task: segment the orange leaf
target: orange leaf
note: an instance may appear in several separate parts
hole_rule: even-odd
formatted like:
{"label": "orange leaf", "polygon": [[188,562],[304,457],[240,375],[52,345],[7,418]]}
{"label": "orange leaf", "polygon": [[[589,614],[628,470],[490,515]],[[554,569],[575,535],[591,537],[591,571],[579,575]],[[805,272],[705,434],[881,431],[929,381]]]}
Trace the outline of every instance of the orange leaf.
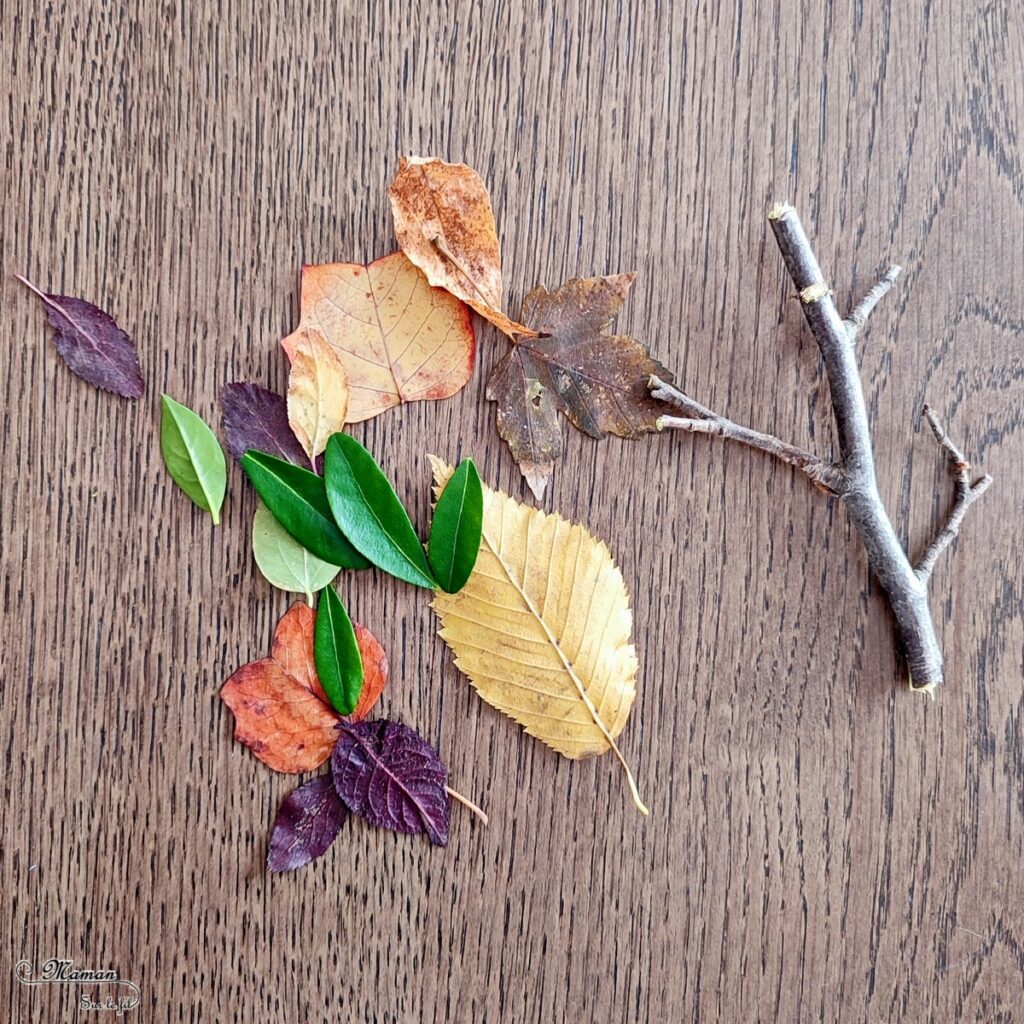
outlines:
{"label": "orange leaf", "polygon": [[367,265],[342,263],[305,266],[302,272],[299,327],[281,343],[292,360],[312,332],[326,340],[340,358],[349,379],[348,423],[363,421],[403,402],[448,398],[462,388],[472,375],[476,352],[475,336],[467,308],[446,291],[431,287],[425,276],[399,251]]}
{"label": "orange leaf", "polygon": [[535,332],[511,319],[502,312],[502,286],[499,245],[494,217],[486,187],[477,173],[464,164],[450,164],[435,158],[402,158],[389,192],[398,243],[410,260],[425,273],[431,285],[443,288],[468,304],[505,334],[535,336]]}
{"label": "orange leaf", "polygon": [[344,721],[357,722],[366,718],[378,700],[386,684],[389,670],[387,657],[382,646],[373,634],[365,627],[357,623],[353,625],[357,643],[362,657],[364,673],[363,687],[355,709]]}
{"label": "orange leaf", "polygon": [[221,698],[235,716],[235,736],[273,769],[283,772],[298,773],[315,769],[328,759],[336,742],[339,717],[330,707],[316,675],[313,651],[314,611],[301,602],[293,605],[281,619],[276,630],[271,656],[243,666],[226,681],[221,691]]}
{"label": "orange leaf", "polygon": [[[315,611],[302,602],[295,602],[280,620],[275,631],[271,656],[243,666],[228,679],[221,690],[221,698],[236,717],[235,736],[270,767],[281,772],[298,773],[314,770],[328,759],[337,739],[337,723],[342,720],[331,708],[316,673],[314,650]],[[378,700],[387,682],[388,660],[380,643],[367,628],[356,623],[354,629],[364,668],[364,684],[355,711],[343,721],[356,722],[365,719]]]}

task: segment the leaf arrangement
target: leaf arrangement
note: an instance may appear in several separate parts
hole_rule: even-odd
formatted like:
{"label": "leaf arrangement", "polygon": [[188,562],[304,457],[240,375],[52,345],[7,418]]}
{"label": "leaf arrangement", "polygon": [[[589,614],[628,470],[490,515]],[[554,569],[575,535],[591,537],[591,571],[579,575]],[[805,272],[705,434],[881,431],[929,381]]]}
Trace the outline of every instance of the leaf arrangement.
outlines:
{"label": "leaf arrangement", "polygon": [[445,768],[436,752],[410,728],[392,721],[365,721],[384,688],[388,673],[387,660],[378,641],[363,626],[353,626],[332,589],[318,614],[302,602],[293,605],[278,624],[270,657],[242,667],[226,681],[220,695],[236,718],[235,736],[271,768],[284,772],[311,772],[331,759],[331,772],[297,788],[283,802],[272,830],[267,865],[275,872],[304,866],[329,848],[349,813],[402,833],[426,833],[438,846],[447,844],[450,807]]}
{"label": "leaf arrangement", "polygon": [[[252,554],[263,576],[276,588],[305,597],[279,620],[270,656],[243,666],[226,681],[220,695],[235,717],[235,737],[275,771],[305,774],[330,761],[330,772],[303,783],[283,801],[272,830],[267,863],[274,872],[300,867],[325,853],[350,815],[399,832],[426,833],[435,845],[448,843],[451,798],[480,809],[447,787],[447,772],[437,752],[411,728],[391,720],[366,721],[388,681],[387,657],[374,635],[351,619],[333,585],[340,572],[375,568],[433,593],[442,636],[482,698],[561,754],[574,759],[611,751],[623,765],[635,803],[646,814],[630,770],[616,743],[634,701],[637,667],[628,594],[606,547],[583,529],[485,488],[470,458],[453,468],[434,457],[435,503],[425,543],[380,465],[345,428],[408,402],[448,398],[470,381],[477,357],[472,310],[508,337],[510,347],[487,382],[487,397],[498,404],[497,426],[538,498],[563,447],[559,412],[588,435],[634,437],[654,428],[658,410],[645,385],[651,374],[670,376],[636,340],[607,333],[634,275],[571,281],[550,293],[541,286],[527,296],[519,323],[504,312],[499,239],[487,189],[472,168],[429,158],[403,159],[388,192],[399,250],[367,264],[333,263],[302,268],[299,325],[281,344],[291,364],[285,396],[252,382],[228,382],[220,392],[226,449],[239,462],[260,498],[252,522]],[[83,300],[47,294],[21,279],[43,301],[58,351],[74,372],[98,387],[137,399],[145,390],[134,345],[108,315]],[[215,434],[195,412],[165,394],[161,403],[161,450],[167,470],[180,489],[218,525],[226,489],[227,463]]]}

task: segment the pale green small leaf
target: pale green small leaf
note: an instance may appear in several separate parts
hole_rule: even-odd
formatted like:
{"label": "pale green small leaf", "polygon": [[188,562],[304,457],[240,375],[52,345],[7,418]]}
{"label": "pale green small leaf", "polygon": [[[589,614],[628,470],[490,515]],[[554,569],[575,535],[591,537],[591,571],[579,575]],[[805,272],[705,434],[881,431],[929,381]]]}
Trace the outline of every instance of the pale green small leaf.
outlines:
{"label": "pale green small leaf", "polygon": [[226,464],[224,454],[214,433],[202,419],[189,409],[164,394],[162,398],[161,449],[166,467],[176,483],[198,507],[210,512],[214,525],[218,524],[226,487]]}
{"label": "pale green small leaf", "polygon": [[265,505],[261,501],[254,516],[252,528],[252,545],[254,558],[263,576],[274,586],[282,590],[306,595],[309,604],[313,605],[313,594],[330,585],[340,571],[341,567],[322,560],[308,551],[283,528]]}

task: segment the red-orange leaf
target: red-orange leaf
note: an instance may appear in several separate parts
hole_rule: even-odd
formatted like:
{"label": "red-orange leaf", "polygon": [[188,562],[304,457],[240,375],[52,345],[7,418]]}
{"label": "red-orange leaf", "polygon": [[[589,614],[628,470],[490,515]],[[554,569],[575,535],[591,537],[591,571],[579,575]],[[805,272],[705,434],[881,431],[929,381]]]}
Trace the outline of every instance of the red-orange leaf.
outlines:
{"label": "red-orange leaf", "polygon": [[351,715],[343,719],[348,722],[362,721],[367,717],[379,698],[386,684],[389,670],[387,657],[382,646],[373,634],[365,626],[354,624],[356,639],[362,658],[364,673],[363,687],[357,704]]}
{"label": "red-orange leaf", "polygon": [[[316,673],[314,654],[315,611],[301,601],[292,605],[276,626],[271,656],[243,666],[225,682],[220,696],[236,718],[235,736],[274,770],[292,773],[311,771],[326,762],[338,738],[337,725],[342,719],[330,706]],[[382,646],[368,629],[355,623],[356,638],[364,664],[364,686],[355,711],[344,721],[355,722],[365,718],[377,701],[387,681],[388,663]]]}
{"label": "red-orange leaf", "polygon": [[328,704],[315,672],[312,649],[312,626],[316,616],[313,610],[303,603],[295,603],[277,625],[271,657],[245,665],[228,679],[221,690],[221,698],[235,715],[235,736],[274,770],[297,773],[313,770],[328,760],[337,738],[336,727],[340,719]]}

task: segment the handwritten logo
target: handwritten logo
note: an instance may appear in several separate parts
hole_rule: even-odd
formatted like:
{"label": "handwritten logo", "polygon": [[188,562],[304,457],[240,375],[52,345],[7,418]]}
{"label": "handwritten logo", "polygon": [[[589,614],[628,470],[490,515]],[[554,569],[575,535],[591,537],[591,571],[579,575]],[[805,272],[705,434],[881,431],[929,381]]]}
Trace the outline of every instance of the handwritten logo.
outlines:
{"label": "handwritten logo", "polygon": [[[76,967],[73,960],[52,958],[45,961],[36,976],[31,962],[26,960],[19,961],[15,968],[16,979],[25,986],[53,985],[93,986],[92,992],[82,992],[78,1007],[83,1010],[108,1011],[119,1017],[138,1006],[141,998],[140,990],[136,984],[120,977],[116,970],[98,970]],[[96,995],[101,986],[111,986],[110,995]]]}

